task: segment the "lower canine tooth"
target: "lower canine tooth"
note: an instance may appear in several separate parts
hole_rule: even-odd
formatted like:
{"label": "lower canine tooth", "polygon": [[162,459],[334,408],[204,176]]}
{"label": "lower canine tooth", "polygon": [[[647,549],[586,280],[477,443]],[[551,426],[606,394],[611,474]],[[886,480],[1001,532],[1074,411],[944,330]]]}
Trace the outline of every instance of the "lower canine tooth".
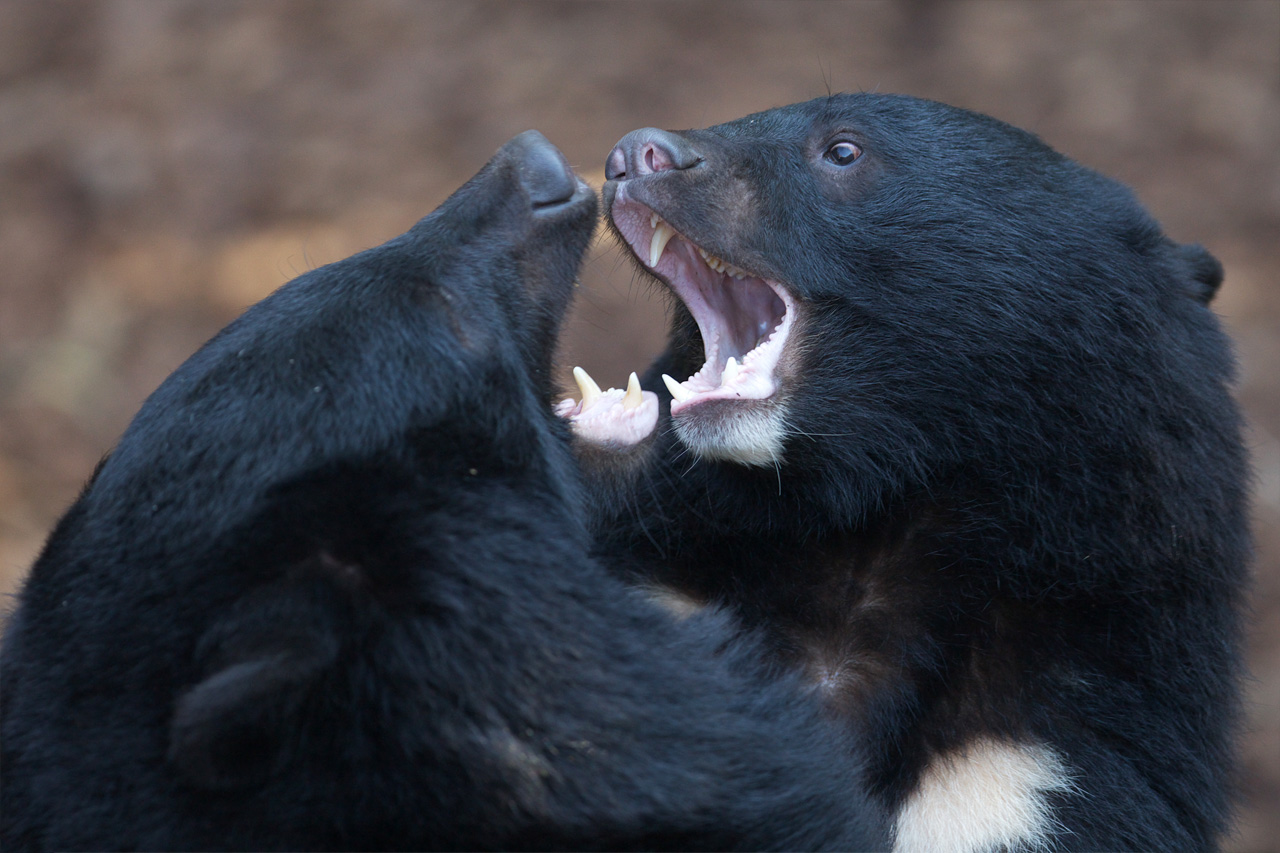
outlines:
{"label": "lower canine tooth", "polygon": [[678,382],[668,375],[663,374],[661,378],[676,402],[682,402],[694,396],[692,392],[685,388]]}
{"label": "lower canine tooth", "polygon": [[649,255],[649,267],[654,268],[660,259],[667,242],[670,240],[674,233],[673,229],[664,222],[660,221],[655,227],[651,240]]}
{"label": "lower canine tooth", "polygon": [[636,373],[632,372],[630,375],[626,392],[623,398],[622,404],[624,409],[630,411],[638,407],[643,401],[642,390]]}
{"label": "lower canine tooth", "polygon": [[734,357],[729,357],[724,368],[721,379],[721,385],[729,385],[736,377],[740,368]]}
{"label": "lower canine tooth", "polygon": [[595,403],[601,395],[601,390],[597,384],[582,367],[574,367],[573,375],[582,396],[582,411],[585,411]]}

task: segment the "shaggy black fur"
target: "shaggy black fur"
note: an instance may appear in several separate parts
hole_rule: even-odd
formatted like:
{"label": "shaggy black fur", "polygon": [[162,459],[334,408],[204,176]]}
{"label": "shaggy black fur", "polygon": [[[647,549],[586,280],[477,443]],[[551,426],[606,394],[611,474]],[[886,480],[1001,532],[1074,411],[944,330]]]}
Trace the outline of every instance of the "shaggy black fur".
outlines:
{"label": "shaggy black fur", "polygon": [[591,561],[567,429],[549,412],[549,353],[595,220],[596,200],[544,138],[532,132],[516,138],[436,212],[384,246],[307,273],[252,308],[195,354],[155,392],[52,535],[27,581],[4,638],[0,846],[6,849],[746,848],[867,847],[878,843],[871,810],[860,796],[856,763],[831,746],[834,729],[792,684],[766,680],[756,650],[716,616],[677,623]]}
{"label": "shaggy black fur", "polygon": [[[1126,188],[1057,154],[1032,135],[982,115],[904,96],[837,95],[764,112],[703,131],[631,133],[610,158],[604,200],[612,222],[620,195],[655,212],[692,243],[795,296],[797,316],[772,400],[737,404],[744,413],[781,412],[785,429],[778,464],[748,465],[698,456],[675,435],[661,372],[682,380],[703,364],[703,342],[687,308],[675,303],[669,348],[644,378],[645,389],[660,389],[663,415],[653,438],[630,450],[583,448],[600,505],[599,548],[647,582],[660,581],[699,601],[731,604],[748,625],[768,631],[776,654],[823,685],[831,706],[874,731],[873,788],[891,810],[904,803],[931,762],[981,738],[1048,746],[1062,759],[1076,791],[1050,793],[1056,847],[1079,849],[1201,849],[1214,847],[1228,824],[1232,734],[1237,708],[1239,609],[1247,562],[1246,462],[1230,388],[1234,361],[1208,302],[1222,280],[1222,268],[1203,248],[1172,243]],[[711,402],[681,413],[706,424],[735,415],[734,402]],[[635,246],[647,271],[647,244]]]}

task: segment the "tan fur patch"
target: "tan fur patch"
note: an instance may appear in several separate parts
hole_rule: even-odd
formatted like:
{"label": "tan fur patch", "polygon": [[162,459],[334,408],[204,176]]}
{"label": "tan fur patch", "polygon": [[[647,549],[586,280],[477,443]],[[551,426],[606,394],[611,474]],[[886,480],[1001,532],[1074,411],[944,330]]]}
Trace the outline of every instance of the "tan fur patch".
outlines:
{"label": "tan fur patch", "polygon": [[728,461],[750,466],[772,466],[780,463],[787,430],[783,408],[776,406],[766,408],[760,407],[741,412],[726,413],[713,421],[680,417],[673,419],[676,433],[687,448],[703,459]]}
{"label": "tan fur patch", "polygon": [[1073,787],[1062,761],[1050,750],[1040,745],[1007,743],[981,738],[954,755],[940,756],[925,771],[918,786],[902,807],[896,821],[895,853],[975,853],[1020,844],[1035,849],[1044,849],[1055,823],[1045,796],[1050,791],[1069,791]]}
{"label": "tan fur patch", "polygon": [[672,588],[664,586],[653,585],[642,588],[644,593],[652,602],[673,615],[676,619],[681,620],[696,614],[704,608],[704,604]]}

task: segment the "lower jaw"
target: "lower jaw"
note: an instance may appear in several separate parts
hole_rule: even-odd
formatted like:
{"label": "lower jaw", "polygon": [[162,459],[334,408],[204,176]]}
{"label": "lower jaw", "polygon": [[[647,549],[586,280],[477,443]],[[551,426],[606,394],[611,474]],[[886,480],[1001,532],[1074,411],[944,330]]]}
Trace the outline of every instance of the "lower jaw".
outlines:
{"label": "lower jaw", "polygon": [[785,406],[772,400],[746,401],[713,399],[701,402],[672,414],[672,423],[677,436],[688,449],[701,459],[732,462],[749,466],[772,466],[781,462],[786,429]]}

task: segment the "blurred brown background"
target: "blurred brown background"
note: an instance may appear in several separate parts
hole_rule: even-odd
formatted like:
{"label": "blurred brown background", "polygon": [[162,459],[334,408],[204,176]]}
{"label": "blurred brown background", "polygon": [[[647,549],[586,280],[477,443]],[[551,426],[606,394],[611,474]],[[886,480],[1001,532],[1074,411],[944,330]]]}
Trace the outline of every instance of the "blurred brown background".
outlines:
{"label": "blurred brown background", "polygon": [[[638,126],[698,127],[834,90],[896,90],[988,112],[1038,133],[1056,148],[1133,186],[1176,240],[1203,242],[1225,263],[1228,278],[1215,304],[1236,338],[1242,367],[1239,396],[1249,415],[1256,472],[1257,565],[1241,824],[1233,850],[1280,850],[1280,288],[1280,4],[1271,0],[950,2],[628,3],[229,2],[0,0],[0,593],[17,585],[51,525],[147,394],[200,343],[249,304],[297,273],[390,238],[426,213],[516,131],[538,127],[598,186],[605,156],[619,136]],[[660,347],[662,306],[608,245],[599,245],[588,263],[564,361],[584,364],[605,384],[619,384]]]}

